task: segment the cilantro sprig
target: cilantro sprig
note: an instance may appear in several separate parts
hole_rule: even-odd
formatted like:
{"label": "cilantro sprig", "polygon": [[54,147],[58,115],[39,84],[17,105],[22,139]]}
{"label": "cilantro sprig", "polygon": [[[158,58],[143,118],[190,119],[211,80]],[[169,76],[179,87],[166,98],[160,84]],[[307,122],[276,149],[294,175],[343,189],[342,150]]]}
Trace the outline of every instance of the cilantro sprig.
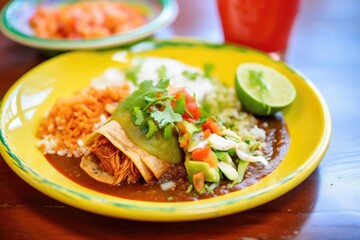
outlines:
{"label": "cilantro sprig", "polygon": [[139,89],[135,91],[128,97],[127,97],[123,103],[123,105],[127,110],[132,111],[136,107],[140,108],[138,109],[142,109],[147,106],[147,101],[145,97],[152,98],[152,99],[156,98],[157,93],[158,94],[167,94],[167,88],[169,85],[169,81],[170,80],[166,79],[167,80],[161,79],[155,86],[152,80],[146,80],[140,83],[139,85]]}
{"label": "cilantro sprig", "polygon": [[[169,138],[172,136],[173,126],[176,122],[180,122],[183,120],[182,115],[185,110],[185,98],[183,95],[178,99],[168,93],[169,79],[161,79],[155,86],[152,80],[143,81],[139,84],[139,88],[128,97],[122,104],[131,114],[131,118],[134,124],[146,129],[146,138],[150,138],[160,130],[158,129],[163,129],[165,138]],[[175,103],[173,108],[172,103]]]}
{"label": "cilantro sprig", "polygon": [[263,95],[264,95],[267,90],[268,92],[268,87],[266,83],[263,78],[263,73],[261,72],[259,72],[251,70],[249,72],[249,77],[251,82],[255,84],[253,85],[259,86],[259,91],[261,99],[261,100],[264,104]]}
{"label": "cilantro sprig", "polygon": [[194,81],[199,77],[203,76],[202,75],[201,73],[197,72],[193,72],[188,70],[184,70],[182,73],[182,75],[188,78],[189,80]]}
{"label": "cilantro sprig", "polygon": [[182,116],[178,113],[174,112],[174,111],[171,106],[169,99],[166,103],[165,109],[162,111],[157,111],[151,112],[151,116],[158,124],[160,128],[161,128],[168,124],[182,121]]}

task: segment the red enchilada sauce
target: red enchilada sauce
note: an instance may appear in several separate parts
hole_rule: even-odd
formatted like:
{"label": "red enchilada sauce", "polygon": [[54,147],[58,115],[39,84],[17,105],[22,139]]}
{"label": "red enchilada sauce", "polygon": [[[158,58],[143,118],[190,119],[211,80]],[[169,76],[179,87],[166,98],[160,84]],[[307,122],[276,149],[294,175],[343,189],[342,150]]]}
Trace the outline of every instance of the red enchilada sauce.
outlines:
{"label": "red enchilada sauce", "polygon": [[[97,181],[92,178],[80,168],[80,158],[73,158],[63,157],[56,155],[47,155],[46,157],[53,167],[54,167],[61,173],[73,181],[83,186],[102,193],[112,195],[117,197],[136,200],[160,202],[177,201],[191,201],[209,198],[225,194],[242,189],[255,183],[269,174],[277,168],[285,156],[289,146],[290,138],[283,116],[279,114],[270,118],[259,118],[259,127],[263,128],[266,132],[266,146],[264,150],[265,157],[271,159],[266,167],[260,163],[250,163],[247,168],[243,181],[231,188],[227,187],[230,181],[222,180],[220,186],[214,189],[212,193],[197,194],[193,191],[189,193],[185,193],[190,183],[187,180],[187,173],[183,164],[172,165],[164,175],[158,180],[148,183],[143,181],[133,184],[123,183],[116,186],[112,186]],[[176,182],[176,188],[164,192],[160,187],[160,183],[170,181]]]}

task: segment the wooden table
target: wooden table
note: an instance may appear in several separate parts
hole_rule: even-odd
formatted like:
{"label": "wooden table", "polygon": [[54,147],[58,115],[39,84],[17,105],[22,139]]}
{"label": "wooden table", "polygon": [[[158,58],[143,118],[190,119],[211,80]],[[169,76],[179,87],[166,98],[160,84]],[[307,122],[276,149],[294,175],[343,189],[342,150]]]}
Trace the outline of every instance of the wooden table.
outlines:
{"label": "wooden table", "polygon": [[[60,203],[35,190],[19,178],[6,164],[1,158],[0,163],[0,239],[120,239],[309,239],[360,239],[360,132],[359,128],[360,116],[360,0],[303,0],[302,8],[294,29],[287,57],[287,61],[307,76],[318,88],[328,103],[331,113],[333,125],[332,141],[326,154],[318,168],[310,177],[297,187],[283,196],[267,204],[248,211],[216,219],[184,223],[153,223],[129,221],[101,216],[85,212]],[[180,15],[172,25],[156,34],[157,37],[188,36],[218,42],[222,41],[221,30],[214,0],[180,0]],[[7,39],[0,33],[0,97],[23,74],[46,59],[37,50],[22,46]],[[0,0],[1,7],[8,1]]]}

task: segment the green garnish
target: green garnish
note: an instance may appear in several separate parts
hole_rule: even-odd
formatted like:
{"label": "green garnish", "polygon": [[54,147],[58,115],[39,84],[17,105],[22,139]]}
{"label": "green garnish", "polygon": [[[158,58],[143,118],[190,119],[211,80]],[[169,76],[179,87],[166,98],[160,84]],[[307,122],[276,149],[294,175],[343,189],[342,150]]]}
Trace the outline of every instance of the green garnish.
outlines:
{"label": "green garnish", "polygon": [[184,94],[181,94],[179,99],[175,99],[174,95],[169,95],[167,91],[169,84],[169,79],[161,79],[155,86],[152,80],[148,80],[141,83],[140,82],[139,89],[132,93],[121,105],[130,112],[132,121],[142,129],[146,134],[146,138],[150,138],[160,129],[164,129],[164,137],[169,140],[173,135],[173,129],[174,123],[184,121],[182,116],[186,110],[186,99]]}
{"label": "green garnish", "polygon": [[158,124],[160,128],[161,128],[167,124],[170,123],[181,122],[183,119],[181,115],[175,112],[174,111],[172,108],[169,100],[167,100],[165,108],[163,111],[157,111],[151,112],[151,116]]}
{"label": "green garnish", "polygon": [[164,129],[164,138],[166,139],[170,139],[173,135],[173,126],[172,124],[168,124]]}
{"label": "green garnish", "polygon": [[180,97],[177,101],[176,99],[176,106],[174,108],[174,112],[179,113],[177,114],[183,115],[186,109],[186,99],[184,93],[180,93]]}
{"label": "green garnish", "polygon": [[204,77],[209,78],[211,78],[212,74],[213,71],[215,67],[214,64],[210,63],[204,63],[203,67],[204,71]]}
{"label": "green garnish", "polygon": [[187,175],[187,179],[191,185],[193,185],[193,181],[191,176]]}
{"label": "green garnish", "polygon": [[194,185],[190,184],[187,189],[186,192],[186,193],[190,193],[192,191],[193,187],[193,186]]}
{"label": "green garnish", "polygon": [[238,174],[238,178],[233,181],[233,182],[228,184],[228,187],[232,188],[233,187],[238,183],[239,183],[243,180],[247,166],[249,162],[241,160],[239,160],[237,170]]}
{"label": "green garnish", "polygon": [[220,182],[216,182],[209,184],[205,184],[205,191],[208,192],[213,193],[214,189],[220,185]]}
{"label": "green garnish", "polygon": [[263,96],[265,91],[267,91],[267,85],[263,78],[263,72],[259,71],[249,70],[249,79],[254,85],[259,86],[259,92],[260,94],[261,100],[264,104],[264,98]]}
{"label": "green garnish", "polygon": [[157,72],[159,79],[166,79],[167,77],[167,70],[165,65],[162,65],[161,67],[157,69]]}
{"label": "green garnish", "polygon": [[260,91],[262,91],[267,90],[267,86],[265,81],[263,79],[263,73],[259,71],[249,70],[249,78],[254,84],[255,85],[260,87]]}
{"label": "green garnish", "polygon": [[205,123],[210,116],[210,112],[208,108],[204,106],[200,106],[199,108],[201,113],[200,116],[200,117],[197,121],[196,120],[194,124],[200,124]]}
{"label": "green garnish", "polygon": [[144,81],[140,83],[139,88],[139,89],[134,92],[128,97],[125,100],[122,104],[127,110],[132,111],[136,107],[140,107],[138,108],[142,109],[147,106],[147,102],[145,98],[145,97],[156,98],[156,94],[163,94],[167,93],[167,88],[169,85],[169,81],[167,78],[166,80],[162,79],[154,86],[153,81],[149,80]]}
{"label": "green garnish", "polygon": [[125,75],[126,79],[127,79],[132,82],[136,85],[137,85],[138,79],[137,74],[140,72],[141,68],[141,64],[139,64],[129,69],[125,72]]}
{"label": "green garnish", "polygon": [[190,80],[195,81],[197,77],[201,76],[201,73],[197,72],[193,72],[186,70],[185,69],[182,73],[182,75],[186,77]]}
{"label": "green garnish", "polygon": [[140,125],[144,122],[144,117],[143,113],[140,109],[139,107],[134,107],[134,114],[132,115],[134,123],[139,126]]}
{"label": "green garnish", "polygon": [[261,144],[261,142],[257,142],[251,146],[250,151],[251,154],[255,152],[253,151],[257,151],[256,150]]}
{"label": "green garnish", "polygon": [[158,128],[154,122],[154,121],[150,119],[149,121],[148,119],[148,131],[146,135],[146,137],[147,139],[152,137],[158,130]]}

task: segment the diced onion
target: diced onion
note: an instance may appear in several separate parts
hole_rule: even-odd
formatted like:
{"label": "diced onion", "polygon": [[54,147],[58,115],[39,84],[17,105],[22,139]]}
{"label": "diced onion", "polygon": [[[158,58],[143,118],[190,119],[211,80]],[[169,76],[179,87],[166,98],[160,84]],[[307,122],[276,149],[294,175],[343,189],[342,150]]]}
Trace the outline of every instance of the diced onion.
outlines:
{"label": "diced onion", "polygon": [[238,140],[236,141],[240,141],[241,140],[239,136],[234,132],[228,129],[224,129],[226,130],[223,130],[223,132],[225,135],[225,136]]}
{"label": "diced onion", "polygon": [[236,149],[236,153],[238,157],[242,160],[250,162],[260,162],[266,166],[267,164],[268,166],[268,161],[262,156],[253,156],[242,151],[238,149]]}
{"label": "diced onion", "polygon": [[176,186],[175,182],[171,181],[166,182],[162,183],[161,182],[160,186],[163,191],[166,191],[171,189],[175,187]]}
{"label": "diced onion", "polygon": [[224,151],[230,150],[231,148],[235,148],[236,144],[234,141],[230,140],[228,140],[216,134],[211,134],[208,139],[210,143],[212,148],[217,150]]}
{"label": "diced onion", "polygon": [[191,146],[188,150],[188,152],[191,152],[199,148],[202,148],[208,145],[208,139],[207,139],[203,141],[202,141],[196,145],[192,147]]}

